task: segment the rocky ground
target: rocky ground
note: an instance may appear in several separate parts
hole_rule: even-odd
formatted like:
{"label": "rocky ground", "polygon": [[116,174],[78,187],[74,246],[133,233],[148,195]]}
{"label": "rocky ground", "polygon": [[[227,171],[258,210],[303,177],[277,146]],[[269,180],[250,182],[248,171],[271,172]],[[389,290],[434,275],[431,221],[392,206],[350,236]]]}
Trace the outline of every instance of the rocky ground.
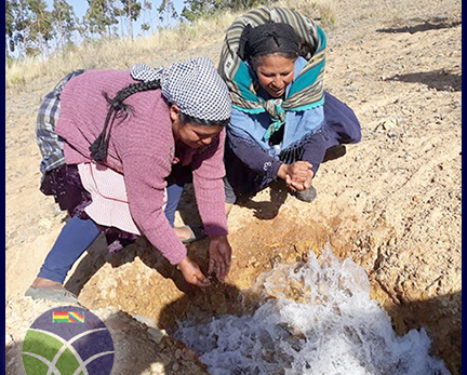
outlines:
{"label": "rocky ground", "polygon": [[[319,197],[311,204],[306,204],[277,189],[263,191],[253,199],[234,207],[229,217],[230,239],[234,252],[233,266],[225,285],[214,285],[205,294],[188,287],[177,273],[142,239],[113,256],[105,253],[102,239],[98,240],[70,274],[66,287],[79,294],[80,302],[93,311],[107,323],[113,335],[119,360],[115,364],[115,374],[193,374],[205,372],[196,355],[167,334],[177,321],[195,316],[201,319],[215,313],[238,313],[255,306],[260,297],[249,289],[259,274],[277,264],[304,259],[311,248],[318,254],[327,242],[338,257],[350,257],[366,270],[372,286],[372,295],[391,315],[396,332],[402,334],[413,328],[424,327],[433,340],[432,353],[445,361],[452,374],[461,374],[461,2],[452,0],[404,1],[327,1],[336,16],[336,24],[327,26],[328,48],[325,88],[353,108],[362,125],[362,143],[348,147],[345,157],[322,164],[314,181]],[[35,143],[34,125],[37,110],[42,98],[56,83],[39,78],[22,89],[8,89],[6,100],[6,287],[7,374],[22,374],[20,354],[25,333],[36,317],[55,305],[31,300],[23,296],[66,219],[51,199],[38,191],[40,154]],[[154,65],[163,59],[174,61],[205,54],[217,62],[223,32],[219,29],[219,38],[176,54],[154,57]],[[200,220],[190,209],[194,207],[192,192],[187,189],[177,221],[190,223]],[[189,246],[189,253],[203,265],[207,249],[207,240]],[[319,15],[313,2],[305,2],[300,9],[315,17]]]}

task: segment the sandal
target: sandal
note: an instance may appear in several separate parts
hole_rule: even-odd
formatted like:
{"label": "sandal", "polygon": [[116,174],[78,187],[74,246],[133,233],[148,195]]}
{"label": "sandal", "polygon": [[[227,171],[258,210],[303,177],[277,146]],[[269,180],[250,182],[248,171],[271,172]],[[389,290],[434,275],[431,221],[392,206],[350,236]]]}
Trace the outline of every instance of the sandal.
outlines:
{"label": "sandal", "polygon": [[35,288],[31,286],[25,293],[25,297],[26,296],[30,297],[35,300],[38,299],[43,299],[51,301],[60,302],[73,303],[78,304],[77,296],[70,292],[64,288]]}
{"label": "sandal", "polygon": [[190,231],[190,235],[186,240],[182,240],[182,244],[187,244],[195,242],[203,239],[207,236],[204,232],[204,230],[203,226],[197,225],[185,225],[177,228],[188,228]]}

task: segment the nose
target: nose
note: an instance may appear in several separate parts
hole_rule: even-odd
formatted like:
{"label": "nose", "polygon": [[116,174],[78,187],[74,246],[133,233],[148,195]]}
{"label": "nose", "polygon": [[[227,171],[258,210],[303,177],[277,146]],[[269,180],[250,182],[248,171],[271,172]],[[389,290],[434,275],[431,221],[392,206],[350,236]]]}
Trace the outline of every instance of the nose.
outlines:
{"label": "nose", "polygon": [[272,83],[275,88],[282,88],[284,86],[284,82],[282,78],[279,76],[275,77],[274,76]]}

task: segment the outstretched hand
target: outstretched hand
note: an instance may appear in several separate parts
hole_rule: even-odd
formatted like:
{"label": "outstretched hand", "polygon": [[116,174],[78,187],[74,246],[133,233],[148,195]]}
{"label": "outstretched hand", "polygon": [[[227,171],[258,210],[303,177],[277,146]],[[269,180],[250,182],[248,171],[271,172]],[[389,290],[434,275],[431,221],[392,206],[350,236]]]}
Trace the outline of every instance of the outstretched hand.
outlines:
{"label": "outstretched hand", "polygon": [[207,287],[210,285],[210,281],[201,271],[197,263],[193,261],[186,256],[178,265],[178,267],[181,271],[186,281],[191,284],[195,285],[199,287]]}

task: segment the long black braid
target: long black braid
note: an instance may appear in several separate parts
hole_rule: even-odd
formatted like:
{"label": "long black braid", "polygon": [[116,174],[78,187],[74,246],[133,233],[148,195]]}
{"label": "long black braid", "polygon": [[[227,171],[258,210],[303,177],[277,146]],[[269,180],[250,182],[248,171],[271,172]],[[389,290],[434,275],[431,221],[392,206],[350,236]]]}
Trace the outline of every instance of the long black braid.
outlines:
{"label": "long black braid", "polygon": [[[151,90],[155,90],[160,88],[160,80],[153,80],[155,81],[142,82],[131,84],[117,92],[114,98],[110,98],[107,93],[102,93],[109,105],[109,107],[103,129],[94,142],[90,145],[89,149],[91,152],[91,157],[96,161],[101,162],[106,160],[109,140],[112,126],[116,118],[120,119],[120,122],[126,119],[130,112],[134,114],[134,109],[129,105],[124,103],[123,101],[130,96],[136,93]],[[107,128],[109,129],[107,133]]]}

